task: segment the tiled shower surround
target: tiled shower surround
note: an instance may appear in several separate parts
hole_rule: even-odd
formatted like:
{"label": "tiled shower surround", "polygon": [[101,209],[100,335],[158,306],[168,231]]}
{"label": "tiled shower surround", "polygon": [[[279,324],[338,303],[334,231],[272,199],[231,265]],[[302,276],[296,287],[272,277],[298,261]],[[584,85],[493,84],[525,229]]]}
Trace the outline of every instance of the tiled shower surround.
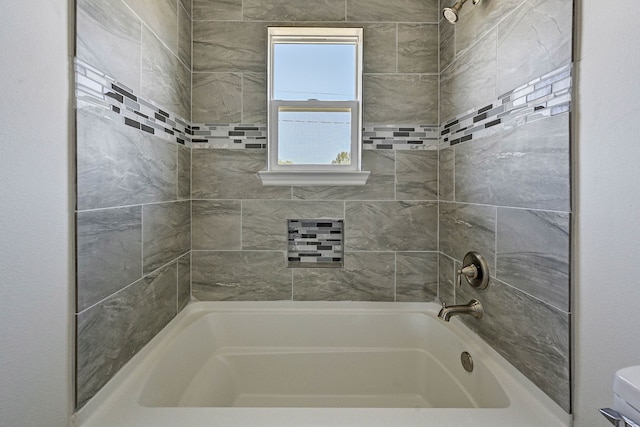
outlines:
{"label": "tiled shower surround", "polygon": [[[569,361],[569,120],[572,5],[568,0],[519,0],[465,5],[455,27],[441,20],[437,1],[405,0],[397,3],[379,0],[334,0],[299,4],[294,0],[119,0],[78,0],[78,58],[94,70],[84,75],[123,98],[92,93],[90,81],[85,81],[90,99],[78,96],[78,406],[82,406],[124,363],[180,310],[191,296],[201,300],[291,300],[441,301],[465,304],[473,295],[485,305],[484,320],[462,319],[566,410],[570,410]],[[270,25],[356,26],[365,28],[363,168],[372,172],[367,185],[360,187],[263,187],[256,173],[266,167],[266,27]],[[287,219],[344,218],[344,268],[286,268]],[[493,276],[488,290],[453,289],[454,269],[468,250],[477,250],[487,258]],[[112,84],[134,96],[136,100],[117,91]]]}
{"label": "tiled shower surround", "polygon": [[[573,5],[569,0],[528,0],[522,1],[481,2],[477,7],[467,3],[460,14],[460,21],[454,26],[443,20],[440,24],[440,108],[442,147],[439,153],[439,296],[446,303],[467,303],[473,296],[482,302],[486,313],[482,320],[460,318],[568,412],[571,406],[570,369],[570,283],[569,279],[570,215],[570,161],[569,114]],[[478,292],[467,286],[454,289],[454,272],[469,249],[485,255],[491,271],[491,282],[487,290]]]}
{"label": "tiled shower surround", "polygon": [[[179,136],[184,130],[185,120],[190,118],[190,10],[175,2],[77,0],[77,58],[88,66],[76,66],[78,88],[76,122],[76,173],[77,298],[76,313],[76,406],[81,407],[141,348],[187,304],[190,294],[190,230],[191,212],[190,189],[190,148],[181,143]],[[140,113],[154,120],[153,126]]]}

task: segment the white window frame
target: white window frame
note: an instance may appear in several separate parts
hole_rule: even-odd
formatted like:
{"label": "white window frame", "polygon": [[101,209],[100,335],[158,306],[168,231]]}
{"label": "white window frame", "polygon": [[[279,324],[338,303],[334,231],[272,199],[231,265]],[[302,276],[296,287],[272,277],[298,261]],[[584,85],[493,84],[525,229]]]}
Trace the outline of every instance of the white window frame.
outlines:
{"label": "white window frame", "polygon": [[[268,27],[268,62],[267,89],[268,149],[267,170],[259,173],[264,185],[364,185],[369,175],[369,171],[361,171],[362,145],[362,94],[363,28],[284,27]],[[309,100],[304,101],[282,100],[274,98],[274,46],[279,43],[353,44],[356,48],[356,92],[354,101],[331,101]],[[351,111],[351,126],[350,165],[327,164],[278,164],[278,111],[297,111]]]}

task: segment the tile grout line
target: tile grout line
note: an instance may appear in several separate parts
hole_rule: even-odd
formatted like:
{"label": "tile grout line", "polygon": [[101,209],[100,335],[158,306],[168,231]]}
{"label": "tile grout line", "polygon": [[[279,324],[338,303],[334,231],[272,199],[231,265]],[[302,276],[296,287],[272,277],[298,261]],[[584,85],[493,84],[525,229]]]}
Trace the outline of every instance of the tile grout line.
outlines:
{"label": "tile grout line", "polygon": [[394,298],[394,302],[397,302],[397,276],[398,272],[397,255],[398,251],[394,251]]}
{"label": "tile grout line", "polygon": [[145,275],[144,274],[139,278],[128,284],[116,291],[94,303],[88,306],[80,311],[75,313],[77,316],[86,312],[94,308],[103,303],[109,299],[121,293],[135,285],[135,284],[148,277],[167,267],[172,263],[177,262],[177,260],[187,254],[189,252],[186,252],[169,261],[150,272]]}
{"label": "tile grout line", "polygon": [[141,277],[144,277],[144,267],[145,261],[144,252],[145,240],[144,238],[145,234],[144,229],[145,231],[144,224],[144,205],[140,205],[141,228],[141,270],[140,268]]}
{"label": "tile grout line", "polygon": [[495,210],[494,226],[495,231],[494,236],[494,265],[492,266],[493,270],[494,277],[498,278],[497,277],[498,252],[498,214],[499,208],[496,207]]}

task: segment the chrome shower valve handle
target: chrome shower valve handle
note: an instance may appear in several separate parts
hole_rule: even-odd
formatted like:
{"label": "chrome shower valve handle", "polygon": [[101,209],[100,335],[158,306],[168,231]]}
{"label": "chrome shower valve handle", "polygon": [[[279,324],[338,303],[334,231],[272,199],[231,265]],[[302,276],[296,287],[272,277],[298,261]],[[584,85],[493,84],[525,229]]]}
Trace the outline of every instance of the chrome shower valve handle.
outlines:
{"label": "chrome shower valve handle", "polygon": [[463,275],[469,285],[479,290],[483,290],[486,289],[489,283],[489,279],[490,275],[488,265],[485,259],[477,252],[471,251],[464,256],[462,268],[457,270],[456,279],[456,287],[461,287]]}
{"label": "chrome shower valve handle", "polygon": [[459,270],[457,270],[457,274],[456,287],[460,288],[462,284],[461,278],[463,275],[468,279],[476,279],[478,276],[478,270],[476,266],[472,264],[471,264]]}

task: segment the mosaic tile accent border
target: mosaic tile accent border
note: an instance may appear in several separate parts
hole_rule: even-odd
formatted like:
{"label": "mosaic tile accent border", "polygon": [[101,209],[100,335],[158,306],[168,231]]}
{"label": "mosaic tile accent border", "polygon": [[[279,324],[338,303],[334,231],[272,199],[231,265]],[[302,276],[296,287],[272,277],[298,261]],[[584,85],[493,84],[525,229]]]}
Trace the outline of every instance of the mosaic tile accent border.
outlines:
{"label": "mosaic tile accent border", "polygon": [[267,148],[267,129],[266,125],[247,124],[212,124],[204,123],[202,124],[193,124],[192,127],[193,132],[192,147],[197,148],[239,149],[248,148]]}
{"label": "mosaic tile accent border", "polygon": [[76,106],[81,107],[85,105],[98,106],[114,112],[122,117],[123,123],[126,125],[180,144],[189,145],[191,140],[191,125],[188,121],[145,100],[134,94],[133,90],[91,66],[76,58],[75,63],[75,74]]}
{"label": "mosaic tile accent border", "polygon": [[[363,128],[363,150],[374,150],[378,149],[391,150],[437,149],[439,141],[438,126],[420,125],[413,125],[368,125]],[[191,126],[193,130],[192,147],[197,148],[266,148],[267,138],[267,125],[241,124],[195,124]]]}
{"label": "mosaic tile accent border", "polygon": [[[490,135],[506,129],[523,125],[530,122],[570,111],[571,105],[572,67],[567,65],[504,94],[482,108],[470,110],[443,124],[440,128],[432,125],[394,125],[366,124],[363,129],[363,150],[395,150],[438,149]],[[119,114],[126,125],[171,141],[197,148],[267,149],[267,126],[259,124],[228,124],[192,123],[141,98],[125,85],[76,58],[75,63],[76,89],[76,102],[79,107],[87,104],[104,108]]]}
{"label": "mosaic tile accent border", "polygon": [[445,122],[440,128],[440,147],[443,148],[483,137],[508,129],[523,125],[540,119],[571,111],[572,66],[568,65],[557,69],[515,89],[499,96],[496,100],[478,109],[471,110]]}
{"label": "mosaic tile accent border", "polygon": [[[124,124],[159,137],[195,148],[230,149],[267,149],[267,125],[263,124],[194,123],[161,108],[135,94],[130,88],[88,64],[75,58],[76,100],[77,106],[89,105],[101,107],[120,115]],[[433,125],[402,124],[398,125],[368,124],[363,127],[363,150],[398,150],[437,149],[439,140],[438,127]]]}
{"label": "mosaic tile accent border", "polygon": [[[430,149],[437,149],[439,141],[438,127],[429,125],[409,125],[366,125],[363,129],[363,149],[368,150],[385,149],[401,150]],[[196,148],[266,148],[267,138],[267,125],[243,124],[192,124],[193,131],[192,146]]]}
{"label": "mosaic tile accent border", "polygon": [[344,224],[344,219],[287,219],[288,233],[287,268],[299,268],[304,267],[311,268],[328,267],[341,268],[344,264],[343,246]]}
{"label": "mosaic tile accent border", "polygon": [[426,149],[437,149],[439,144],[439,130],[437,126],[429,125],[364,125],[363,132],[363,149],[386,149],[403,150]]}

